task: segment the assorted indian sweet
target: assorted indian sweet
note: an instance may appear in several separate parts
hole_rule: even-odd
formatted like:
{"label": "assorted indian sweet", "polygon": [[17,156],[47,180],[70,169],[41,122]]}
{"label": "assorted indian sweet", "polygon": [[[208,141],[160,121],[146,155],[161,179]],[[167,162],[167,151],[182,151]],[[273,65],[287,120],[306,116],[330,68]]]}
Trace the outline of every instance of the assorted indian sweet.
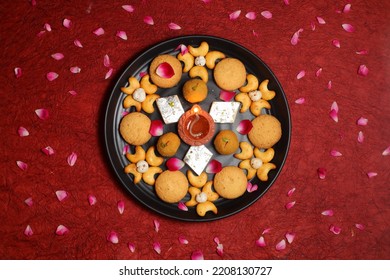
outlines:
{"label": "assorted indian sweet", "polygon": [[[177,204],[181,210],[186,210],[190,207],[195,207],[198,216],[205,216],[209,211],[217,215],[218,211],[215,201],[225,199],[237,199],[246,193],[251,180],[255,177],[264,182],[268,180],[268,174],[277,166],[272,162],[275,152],[273,146],[281,139],[282,131],[281,124],[277,118],[267,113],[271,106],[270,100],[274,98],[276,93],[268,88],[269,80],[260,81],[254,74],[248,73],[243,62],[236,58],[227,56],[223,52],[212,50],[207,42],[203,42],[198,46],[180,46],[180,51],[172,50],[171,54],[162,54],[155,57],[148,66],[148,72],[141,75],[128,77],[128,83],[120,89],[124,95],[123,102],[124,114],[118,128],[121,136],[130,148],[125,155],[128,162],[124,169],[136,185],[142,181],[153,188],[157,197],[166,203]],[[208,82],[212,80],[221,89],[220,100],[213,100],[208,108],[202,104],[209,96]],[[219,159],[225,157],[235,158],[238,164],[223,166]],[[163,89],[178,87],[176,94],[165,96],[160,96]],[[235,126],[236,114],[252,115]],[[175,132],[164,132],[164,125],[176,125]],[[183,108],[183,101],[194,107],[185,112]],[[224,128],[214,132],[215,124],[222,124]],[[151,117],[157,108],[160,117]],[[181,151],[187,147],[183,157],[179,159]]]}

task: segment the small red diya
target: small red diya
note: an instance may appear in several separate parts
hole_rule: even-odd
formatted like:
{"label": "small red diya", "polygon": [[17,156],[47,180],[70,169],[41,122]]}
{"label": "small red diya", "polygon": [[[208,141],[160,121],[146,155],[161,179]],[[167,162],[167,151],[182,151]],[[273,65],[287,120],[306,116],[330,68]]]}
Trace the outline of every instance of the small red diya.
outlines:
{"label": "small red diya", "polygon": [[214,134],[215,130],[215,126],[214,121],[210,115],[199,106],[195,104],[193,107],[182,115],[178,123],[178,131],[179,135],[184,142],[192,146],[199,146],[204,144],[211,140]]}

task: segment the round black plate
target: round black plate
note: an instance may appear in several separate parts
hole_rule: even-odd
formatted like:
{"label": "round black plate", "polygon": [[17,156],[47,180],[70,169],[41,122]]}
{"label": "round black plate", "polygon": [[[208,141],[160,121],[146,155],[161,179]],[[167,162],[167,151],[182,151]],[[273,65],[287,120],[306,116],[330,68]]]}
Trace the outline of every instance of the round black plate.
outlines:
{"label": "round black plate", "polygon": [[[261,197],[275,181],[283,166],[288,152],[290,140],[291,123],[288,104],[282,88],[276,77],[265,63],[249,50],[229,40],[210,36],[186,36],[165,41],[150,48],[137,57],[126,69],[120,77],[110,94],[106,111],[104,128],[105,144],[112,167],[124,188],[134,197],[145,206],[159,213],[172,218],[188,221],[208,221],[220,219],[234,214],[248,207]],[[118,126],[125,110],[122,105],[125,95],[120,88],[127,85],[129,76],[139,77],[141,72],[147,72],[149,64],[153,58],[160,54],[167,53],[175,55],[179,52],[174,50],[181,44],[197,46],[203,41],[207,41],[211,50],[219,50],[229,57],[233,57],[242,61],[245,65],[247,72],[255,75],[261,81],[269,78],[268,88],[276,92],[275,98],[270,101],[272,108],[265,113],[271,114],[278,118],[282,125],[282,139],[274,146],[275,156],[272,162],[278,167],[269,173],[269,181],[261,182],[255,177],[251,182],[258,185],[258,190],[251,193],[247,192],[242,196],[234,200],[218,199],[215,203],[218,210],[218,215],[210,212],[203,217],[198,216],[194,207],[189,207],[188,211],[180,210],[177,204],[171,204],[163,202],[155,195],[154,188],[142,182],[135,185],[132,179],[132,175],[123,173],[124,167],[129,163],[122,151],[126,144],[119,133]],[[209,69],[209,80],[208,85],[209,91],[208,98],[199,104],[203,110],[209,110],[212,101],[220,101],[219,96],[220,89],[214,83],[212,73]],[[159,89],[157,93],[162,97],[177,94],[186,112],[192,105],[181,97],[181,88],[184,82],[190,78],[184,72],[181,82],[175,87],[168,89]],[[238,166],[239,161],[231,155],[227,156],[218,155],[211,142],[205,145],[214,153],[213,158],[221,162],[223,166],[232,165]],[[216,124],[216,133],[221,129],[230,129],[235,131],[239,122],[244,119],[251,119],[255,117],[248,112],[244,114],[238,113],[234,124]],[[183,141],[176,156],[182,159],[189,148]],[[164,125],[164,133],[171,131],[177,132],[177,124]],[[149,115],[150,119],[162,119],[156,104],[155,112]],[[145,150],[156,143],[158,137],[153,137],[144,147]],[[241,141],[248,141],[247,136],[236,133]],[[188,167],[186,165],[181,171],[185,173]],[[209,180],[213,179],[213,174],[209,174]],[[189,200],[189,194],[183,201]],[[135,147],[130,147],[132,153]],[[166,169],[164,164],[161,168]]]}

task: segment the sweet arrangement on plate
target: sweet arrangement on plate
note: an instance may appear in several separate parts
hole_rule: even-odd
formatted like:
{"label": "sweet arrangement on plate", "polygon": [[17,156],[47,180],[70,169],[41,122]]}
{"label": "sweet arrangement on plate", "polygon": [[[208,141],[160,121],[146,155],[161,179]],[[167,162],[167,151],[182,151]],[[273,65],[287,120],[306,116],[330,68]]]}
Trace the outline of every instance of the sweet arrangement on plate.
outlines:
{"label": "sweet arrangement on plate", "polygon": [[218,205],[221,201],[238,199],[246,193],[256,190],[251,181],[267,182],[271,173],[278,167],[273,161],[275,154],[274,146],[278,143],[284,133],[279,119],[271,114],[272,102],[277,93],[269,85],[269,81],[249,72],[245,66],[245,61],[215,49],[205,40],[196,45],[180,45],[169,52],[158,54],[146,66],[145,70],[127,77],[127,82],[119,87],[123,97],[121,105],[123,110],[117,128],[124,143],[125,165],[122,172],[131,178],[135,189],[141,183],[150,187],[151,193],[164,203],[173,205],[182,211],[194,208],[198,216],[218,215]]}

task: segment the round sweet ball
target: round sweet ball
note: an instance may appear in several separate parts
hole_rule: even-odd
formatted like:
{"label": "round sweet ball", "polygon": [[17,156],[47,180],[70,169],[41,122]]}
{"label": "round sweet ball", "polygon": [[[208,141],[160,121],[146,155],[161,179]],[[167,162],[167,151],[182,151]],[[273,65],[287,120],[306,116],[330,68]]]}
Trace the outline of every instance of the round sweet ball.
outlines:
{"label": "round sweet ball", "polygon": [[180,146],[181,142],[181,141],[178,135],[172,132],[168,132],[160,136],[157,142],[157,150],[160,154],[161,155],[165,157],[171,157],[175,155]]}
{"label": "round sweet ball", "polygon": [[221,88],[225,90],[230,91],[235,90],[244,85],[246,81],[246,70],[244,64],[240,60],[233,58],[224,58],[215,65],[214,72],[214,79],[217,85]]}
{"label": "round sweet ball", "polygon": [[[161,88],[170,88],[178,84],[181,79],[182,75],[182,66],[179,60],[175,57],[167,54],[163,54],[158,56],[154,58],[150,65],[149,70],[150,78],[154,84]],[[157,69],[160,65],[164,65],[164,67],[167,67],[167,63],[171,68],[168,72],[173,71],[173,75],[169,77],[165,77],[157,73]]]}
{"label": "round sweet ball", "polygon": [[148,116],[142,113],[136,112],[132,112],[123,117],[120,123],[119,131],[124,140],[128,143],[132,145],[142,145],[148,142],[152,135],[149,133],[151,122]]}
{"label": "round sweet ball", "polygon": [[199,79],[194,78],[196,79],[191,79],[185,82],[183,86],[183,96],[188,102],[193,103],[198,103],[206,99],[208,92],[207,84],[206,84],[203,80]]}
{"label": "round sweet ball", "polygon": [[247,179],[245,174],[243,170],[238,167],[234,166],[226,166],[219,172],[215,174],[214,181],[214,188],[217,193],[222,197],[228,199],[233,199],[237,198],[241,196],[245,193],[247,186]]}
{"label": "round sweet ball", "polygon": [[271,147],[275,145],[280,139],[282,134],[281,124],[279,120],[275,117],[271,115],[266,114],[256,117],[252,122],[253,126],[249,133],[248,132],[248,137],[251,143],[258,148],[262,148],[266,149]]}
{"label": "round sweet ball", "polygon": [[156,180],[155,185],[155,190],[158,197],[162,200],[168,203],[174,203],[178,202],[186,196],[188,189],[188,181],[186,177],[182,172],[178,171],[172,171],[166,170],[159,175]]}
{"label": "round sweet ball", "polygon": [[214,146],[218,153],[224,155],[233,154],[239,147],[239,141],[237,135],[231,130],[221,130],[217,135],[214,140]]}

